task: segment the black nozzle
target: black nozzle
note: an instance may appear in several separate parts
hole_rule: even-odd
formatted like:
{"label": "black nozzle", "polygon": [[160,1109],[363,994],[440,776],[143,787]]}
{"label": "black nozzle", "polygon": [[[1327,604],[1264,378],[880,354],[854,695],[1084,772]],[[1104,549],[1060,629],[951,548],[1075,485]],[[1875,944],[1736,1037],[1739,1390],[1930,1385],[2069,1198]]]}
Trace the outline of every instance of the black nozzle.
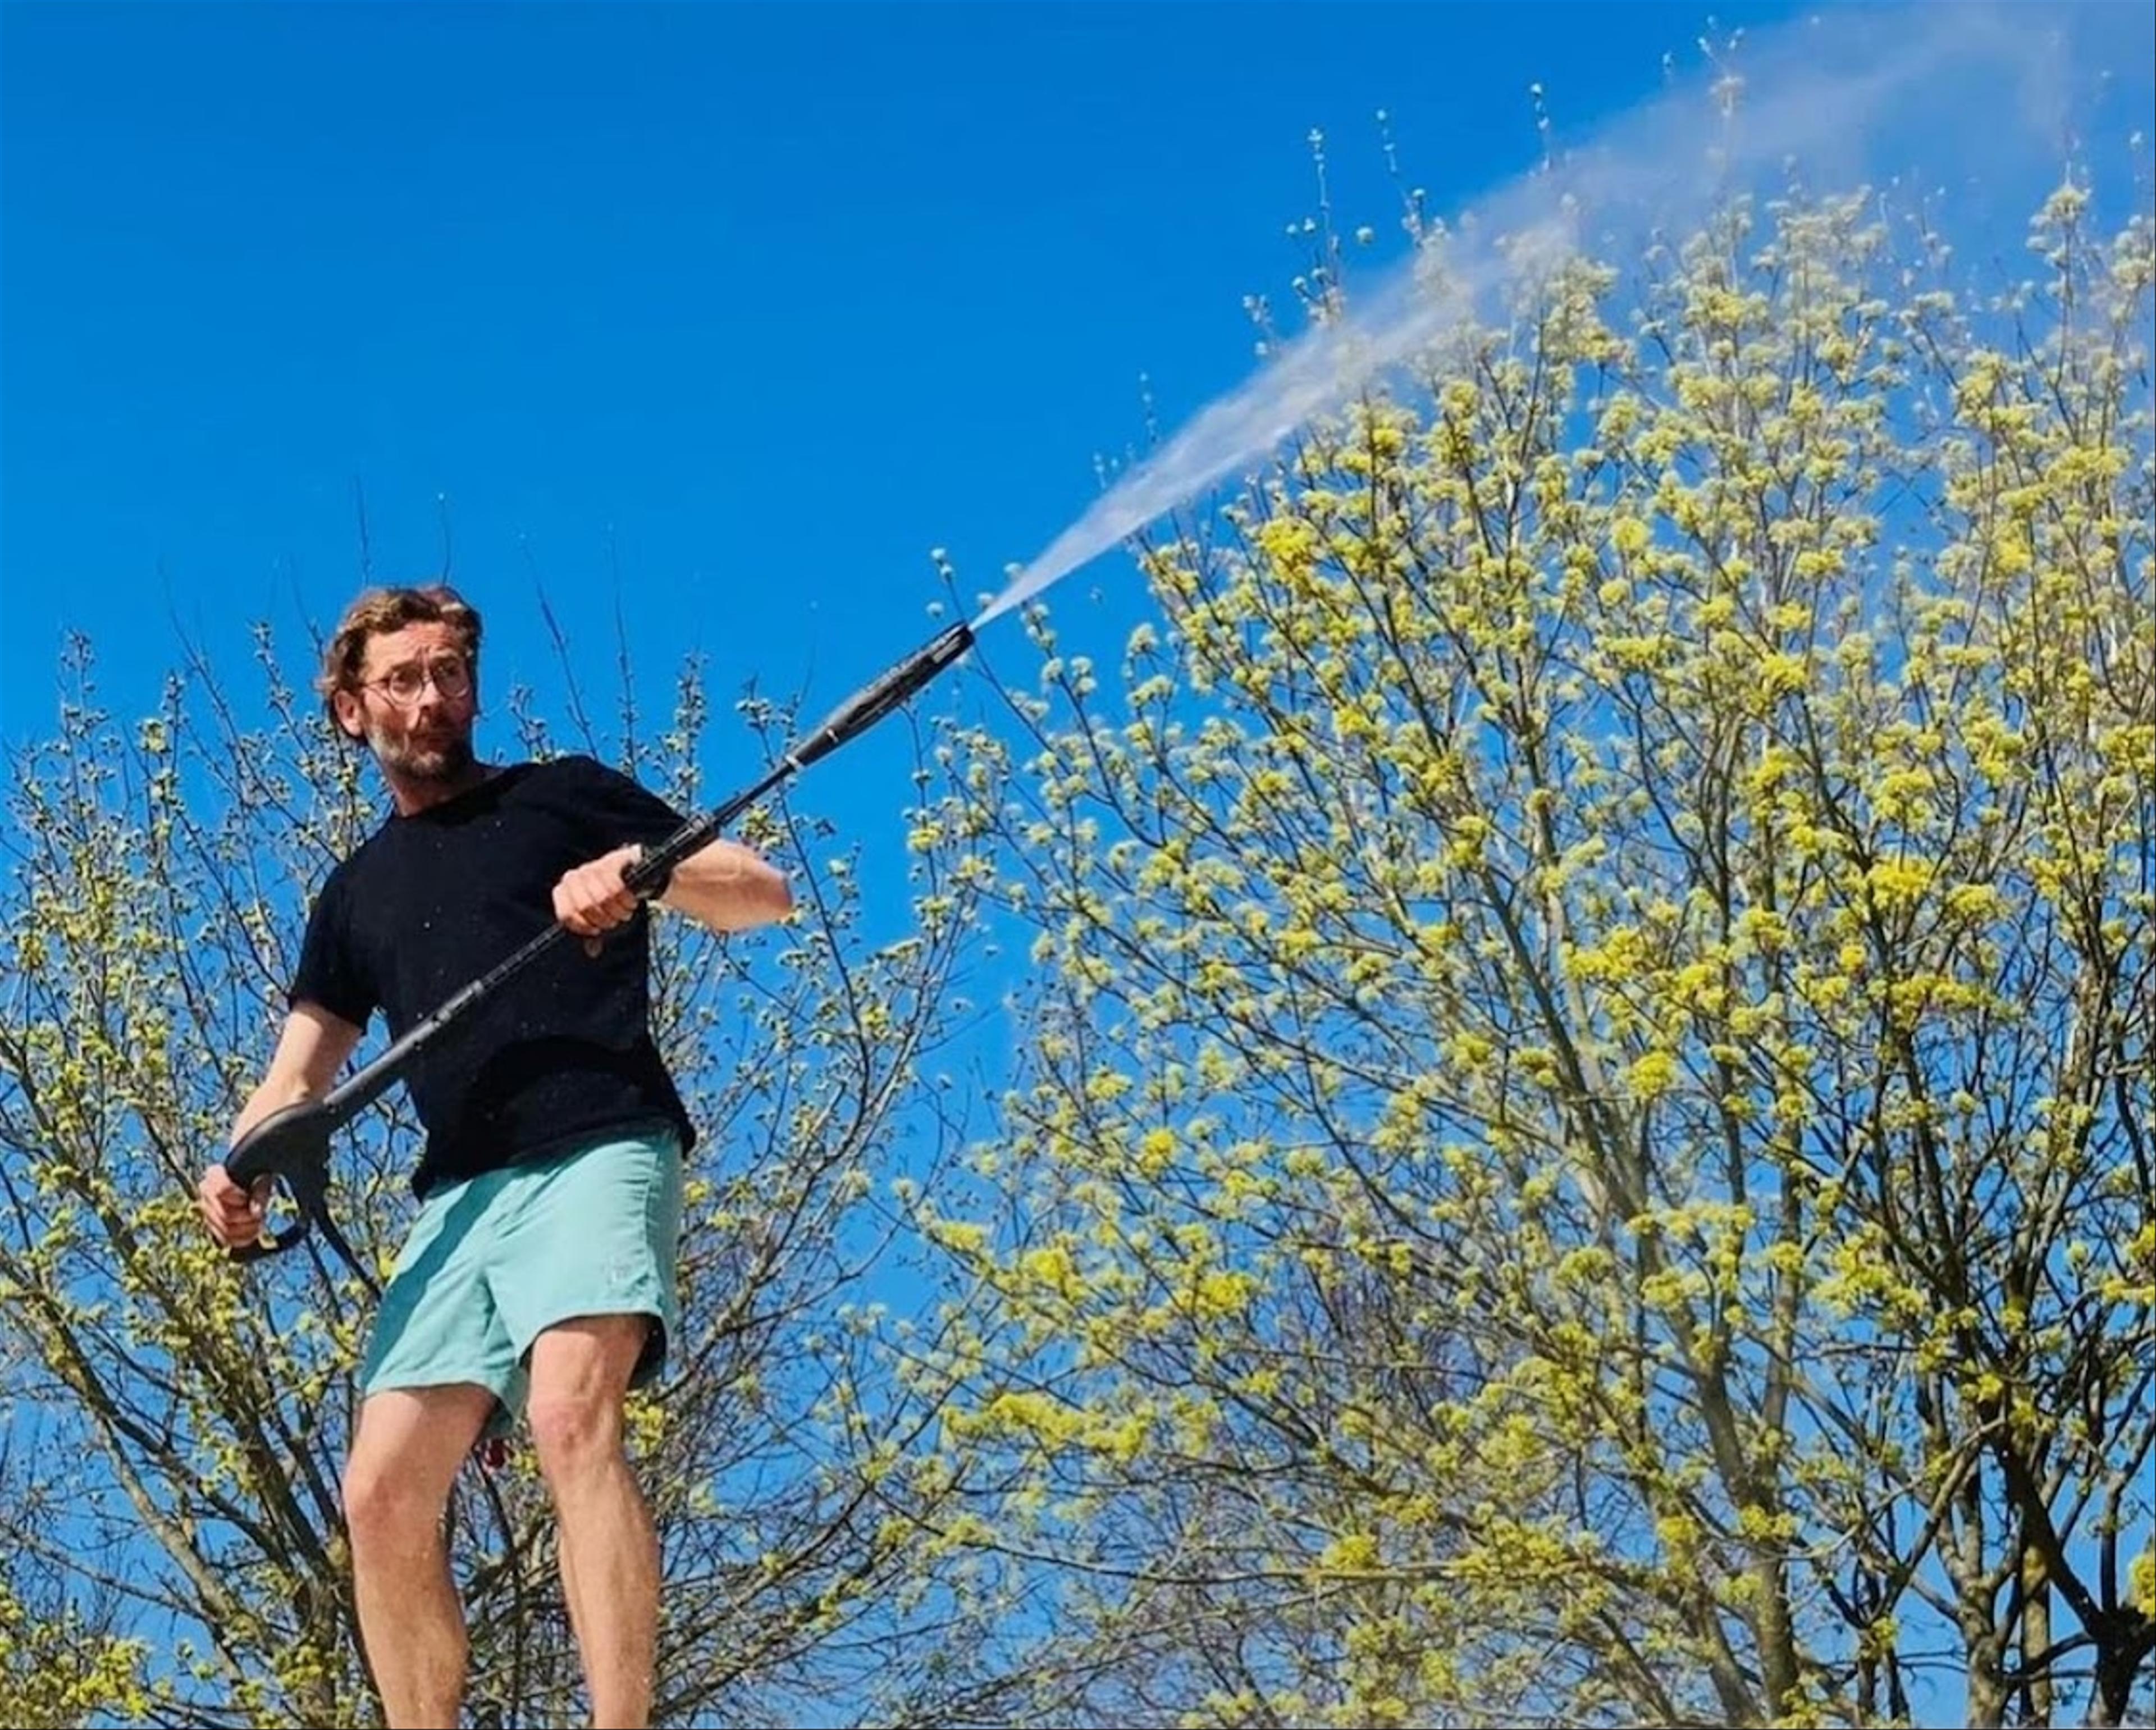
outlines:
{"label": "black nozzle", "polygon": [[961,657],[973,644],[972,626],[963,623],[952,626],[907,659],[839,706],[789,753],[787,760],[797,768],[808,765],[860,733],[897,707]]}

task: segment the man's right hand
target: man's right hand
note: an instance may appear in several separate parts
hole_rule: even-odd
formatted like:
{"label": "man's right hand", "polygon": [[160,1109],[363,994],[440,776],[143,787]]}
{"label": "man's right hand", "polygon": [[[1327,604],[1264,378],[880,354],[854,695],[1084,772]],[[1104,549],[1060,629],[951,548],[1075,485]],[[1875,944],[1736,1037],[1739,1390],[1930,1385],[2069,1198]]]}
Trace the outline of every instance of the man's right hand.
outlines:
{"label": "man's right hand", "polygon": [[[254,1127],[279,1110],[327,1093],[339,1069],[360,1041],[363,1030],[311,1001],[298,1003],[286,1022],[267,1074],[234,1119],[228,1145],[235,1146]],[[252,1244],[263,1235],[274,1179],[264,1177],[249,1193],[233,1181],[221,1161],[208,1168],[198,1186],[198,1206],[213,1238],[228,1250]]]}
{"label": "man's right hand", "polygon": [[198,1205],[212,1236],[228,1250],[252,1244],[260,1237],[265,1227],[266,1207],[273,1180],[267,1178],[259,1180],[251,1192],[233,1181],[222,1162],[209,1167],[198,1184]]}

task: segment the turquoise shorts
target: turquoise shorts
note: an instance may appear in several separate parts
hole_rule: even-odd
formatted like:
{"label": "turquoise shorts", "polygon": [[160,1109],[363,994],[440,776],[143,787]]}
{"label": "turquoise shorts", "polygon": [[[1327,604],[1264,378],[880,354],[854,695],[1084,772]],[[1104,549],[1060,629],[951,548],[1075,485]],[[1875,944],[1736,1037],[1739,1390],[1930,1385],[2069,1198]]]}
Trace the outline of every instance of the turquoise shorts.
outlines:
{"label": "turquoise shorts", "polygon": [[384,1291],[359,1381],[362,1396],[395,1389],[465,1383],[488,1388],[500,1403],[489,1433],[501,1435],[523,1414],[528,1393],[528,1356],[533,1339],[547,1327],[577,1317],[643,1312],[656,1321],[633,1376],[633,1387],[656,1377],[680,1323],[675,1275],[685,1176],[678,1140],[670,1131],[612,1138],[549,1160],[510,1166],[439,1190],[425,1199]]}

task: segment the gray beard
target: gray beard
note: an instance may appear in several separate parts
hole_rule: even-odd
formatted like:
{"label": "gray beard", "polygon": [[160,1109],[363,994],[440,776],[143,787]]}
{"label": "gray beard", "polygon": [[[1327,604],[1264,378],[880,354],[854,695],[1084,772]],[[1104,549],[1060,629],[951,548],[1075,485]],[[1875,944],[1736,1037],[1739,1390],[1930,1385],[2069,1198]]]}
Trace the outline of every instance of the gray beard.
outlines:
{"label": "gray beard", "polygon": [[393,747],[380,738],[370,737],[369,743],[382,767],[411,782],[436,784],[454,784],[467,776],[475,761],[469,731],[435,745],[419,745],[408,741]]}

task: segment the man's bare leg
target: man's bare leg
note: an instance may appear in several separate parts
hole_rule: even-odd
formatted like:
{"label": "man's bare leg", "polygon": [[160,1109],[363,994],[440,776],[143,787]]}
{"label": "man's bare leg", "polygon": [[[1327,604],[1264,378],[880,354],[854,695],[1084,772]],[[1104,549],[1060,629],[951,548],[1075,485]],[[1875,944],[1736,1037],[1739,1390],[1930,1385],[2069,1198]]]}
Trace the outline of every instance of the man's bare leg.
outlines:
{"label": "man's bare leg", "polygon": [[577,1317],[546,1330],[535,1339],[531,1353],[529,1417],[539,1461],[555,1500],[565,1594],[584,1665],[594,1725],[607,1730],[641,1730],[649,1722],[654,1683],[659,1590],[659,1546],[647,1505],[627,1459],[623,1438],[623,1408],[629,1382],[651,1323],[643,1314]]}
{"label": "man's bare leg", "polygon": [[475,1384],[451,1385],[378,1392],[363,1400],[342,1490],[352,1549],[356,1601],[364,1647],[391,1730],[454,1725],[458,1721],[466,1666],[467,1642],[462,1609],[450,1570],[443,1517],[455,1475],[493,1409],[494,1395]]}

